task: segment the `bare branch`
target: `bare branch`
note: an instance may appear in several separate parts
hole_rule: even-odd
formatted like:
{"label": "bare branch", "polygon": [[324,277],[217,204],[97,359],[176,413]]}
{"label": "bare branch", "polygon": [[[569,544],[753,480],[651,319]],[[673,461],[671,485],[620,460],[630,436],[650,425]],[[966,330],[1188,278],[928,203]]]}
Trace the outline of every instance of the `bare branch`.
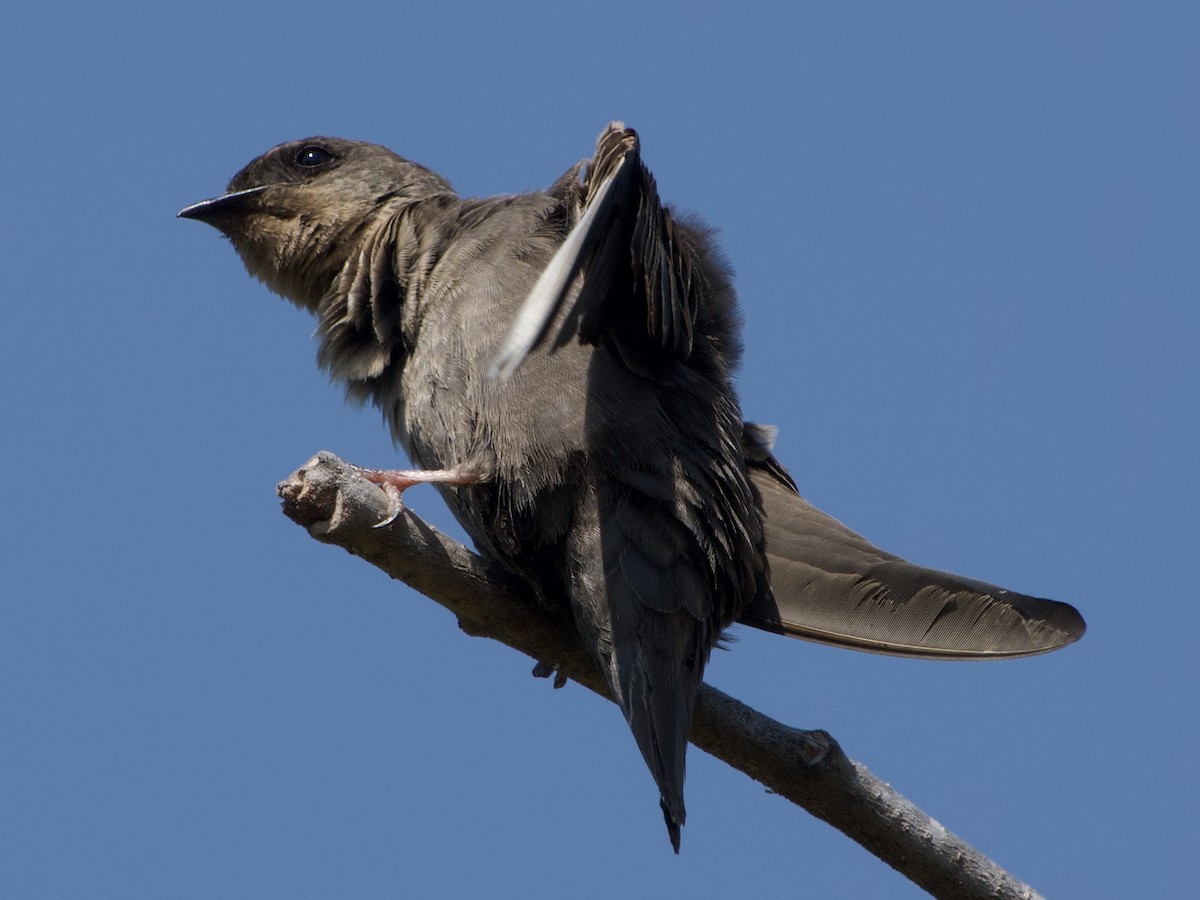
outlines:
{"label": "bare branch", "polygon": [[[1041,896],[944,828],[858,764],[847,758],[832,737],[823,731],[805,731],[785,726],[708,685],[700,686],[690,741],[841,831],[937,898],[1027,900]],[[323,451],[278,486],[285,513],[321,542],[338,545],[402,581],[454,613],[465,633],[500,641],[538,661],[538,673],[558,672],[611,701],[603,678],[577,636],[569,615],[558,615],[539,606],[528,589],[510,574],[437,531],[406,510],[387,527],[373,528],[384,516],[388,505],[384,493],[335,456]]]}

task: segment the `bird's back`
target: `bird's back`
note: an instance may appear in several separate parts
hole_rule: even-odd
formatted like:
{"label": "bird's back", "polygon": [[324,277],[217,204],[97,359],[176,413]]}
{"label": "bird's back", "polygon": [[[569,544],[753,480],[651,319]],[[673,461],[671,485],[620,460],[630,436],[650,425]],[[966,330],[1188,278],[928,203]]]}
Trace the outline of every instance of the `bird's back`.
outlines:
{"label": "bird's back", "polygon": [[665,354],[631,367],[627,349],[614,340],[548,342],[534,350],[511,379],[489,380],[482,375],[522,301],[580,213],[569,191],[463,203],[451,232],[454,238],[430,272],[416,303],[420,310],[400,372],[379,384],[397,395],[375,397],[413,458],[426,469],[474,462],[491,477],[482,485],[444,491],[457,516],[480,548],[531,580],[549,603],[568,599],[582,636],[608,680],[661,789],[668,823],[683,823],[684,759],[694,697],[711,648],[745,603],[767,590],[761,531],[741,449],[741,414],[727,375],[736,361],[732,287],[705,231],[680,225],[681,253],[691,254],[706,281],[690,358]]}

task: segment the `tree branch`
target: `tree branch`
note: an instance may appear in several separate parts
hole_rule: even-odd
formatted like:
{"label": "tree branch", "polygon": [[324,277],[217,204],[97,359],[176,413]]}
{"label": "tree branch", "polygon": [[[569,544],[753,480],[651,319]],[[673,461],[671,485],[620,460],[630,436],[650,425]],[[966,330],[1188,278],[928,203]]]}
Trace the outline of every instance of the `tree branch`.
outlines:
{"label": "tree branch", "polygon": [[[781,724],[708,685],[700,685],[690,741],[838,829],[937,898],[1027,900],[1041,896],[953,834],[848,757],[826,731],[804,731]],[[556,671],[559,684],[567,677],[611,701],[606,684],[578,636],[568,614],[558,616],[540,607],[522,581],[437,531],[406,510],[386,528],[375,528],[388,507],[384,493],[335,456],[323,451],[278,486],[285,514],[322,542],[339,545],[454,612],[464,632],[500,641],[538,661],[537,675]]]}

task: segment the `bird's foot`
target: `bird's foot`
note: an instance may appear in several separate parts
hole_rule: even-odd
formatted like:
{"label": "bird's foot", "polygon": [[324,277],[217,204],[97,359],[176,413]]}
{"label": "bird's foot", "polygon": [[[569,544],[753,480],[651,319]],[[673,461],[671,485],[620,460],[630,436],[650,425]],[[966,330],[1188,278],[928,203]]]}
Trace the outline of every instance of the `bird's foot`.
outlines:
{"label": "bird's foot", "polygon": [[482,480],[477,472],[462,466],[457,466],[445,469],[423,470],[382,470],[366,468],[354,465],[354,470],[363,477],[382,488],[388,499],[388,507],[384,518],[373,527],[380,528],[391,524],[399,515],[404,507],[402,496],[403,492],[414,485],[426,483],[465,486],[477,484]]}
{"label": "bird's foot", "polygon": [[554,689],[560,689],[566,685],[568,679],[564,672],[562,672],[558,664],[551,664],[540,660],[535,666],[531,674],[538,678],[548,678],[553,676],[553,685]]}

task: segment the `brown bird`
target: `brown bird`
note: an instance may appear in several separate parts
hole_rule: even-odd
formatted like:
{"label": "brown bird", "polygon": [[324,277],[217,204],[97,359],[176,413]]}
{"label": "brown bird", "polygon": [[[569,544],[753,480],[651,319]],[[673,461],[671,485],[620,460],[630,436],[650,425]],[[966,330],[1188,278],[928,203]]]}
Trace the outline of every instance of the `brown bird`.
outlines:
{"label": "brown bird", "polygon": [[379,146],[323,136],[282,144],[245,166],[221,196],[185,208],[178,215],[208,222],[229,237],[251,274],[318,318],[319,361],[355,400],[375,403],[417,468],[398,472],[366,471],[394,497],[414,482],[435,482],[478,549],[523,577],[547,606],[568,601],[580,634],[605,676],[660,790],[660,803],[675,852],[684,820],[684,759],[697,685],[722,630],[737,620],[767,630],[862,650],[925,657],[1011,657],[1050,651],[1080,638],[1085,624],[1074,608],[910,564],[879,549],[804,501],[772,451],[773,429],[744,424],[731,380],[742,352],[731,275],[708,230],[662,204],[633,130],[614,123],[601,134],[592,160],[574,166],[544,192],[462,200],[442,177]]}

